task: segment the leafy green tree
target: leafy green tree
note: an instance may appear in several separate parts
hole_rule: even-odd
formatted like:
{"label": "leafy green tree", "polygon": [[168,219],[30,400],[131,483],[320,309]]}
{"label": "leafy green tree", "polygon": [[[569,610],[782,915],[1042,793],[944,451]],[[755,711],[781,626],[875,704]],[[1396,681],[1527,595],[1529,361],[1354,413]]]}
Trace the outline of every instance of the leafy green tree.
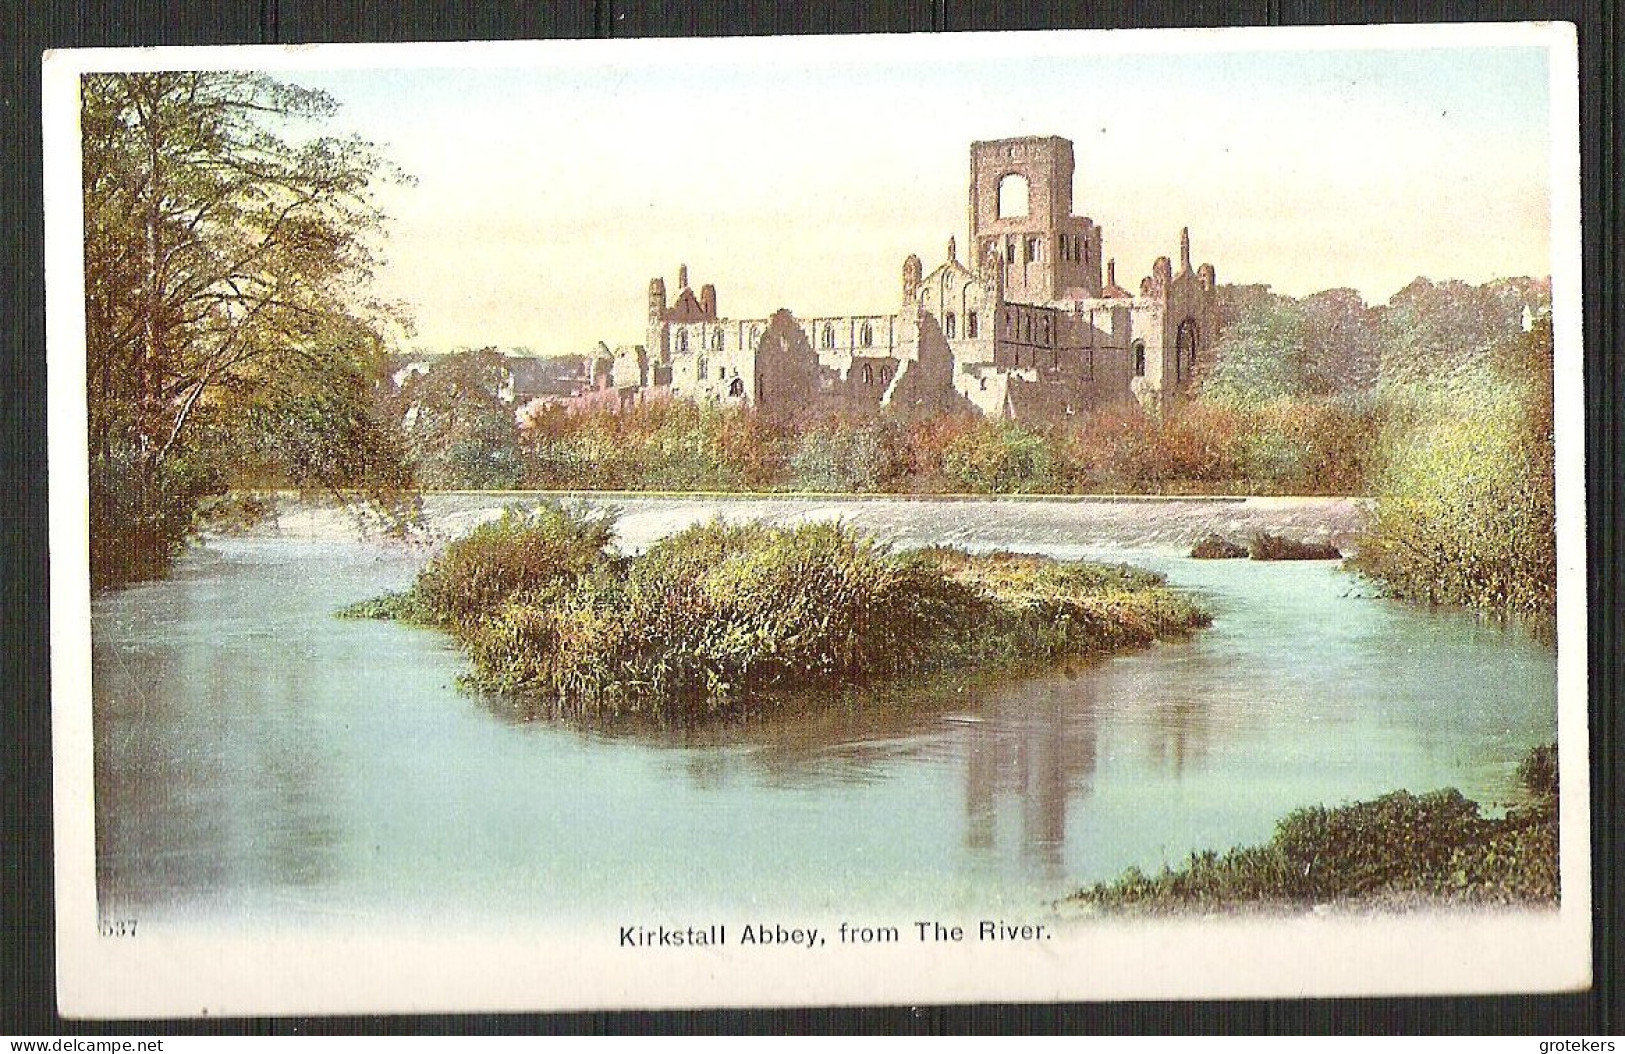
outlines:
{"label": "leafy green tree", "polygon": [[1231,406],[1252,406],[1305,394],[1310,390],[1307,323],[1302,306],[1295,300],[1250,287],[1241,287],[1244,303],[1221,309],[1227,323],[1214,350],[1212,363],[1200,381],[1201,398]]}
{"label": "leafy green tree", "polygon": [[503,356],[493,348],[453,353],[430,366],[425,372],[413,374],[402,383],[399,399],[408,446],[417,466],[418,476],[424,486],[447,489],[510,489],[518,485],[524,470],[514,409],[500,396],[510,377]]}
{"label": "leafy green tree", "polygon": [[1524,307],[1540,302],[1539,284],[1526,280],[1506,280],[1474,286],[1459,281],[1433,282],[1419,277],[1393,296],[1381,314],[1382,382],[1389,386],[1442,377],[1483,364],[1491,346],[1522,331]]}
{"label": "leafy green tree", "polygon": [[89,74],[81,81],[88,413],[93,581],[98,587],[163,574],[191,530],[199,499],[232,483],[249,465],[302,486],[362,490],[374,508],[394,511],[399,489],[409,484],[396,431],[378,409],[389,312],[365,295],[382,218],[371,197],[376,181],[396,175],[367,143],[319,134],[337,107],[332,98],[250,72]]}
{"label": "leafy green tree", "polygon": [[1428,383],[1395,390],[1392,400],[1403,405],[1384,429],[1375,514],[1355,564],[1395,595],[1426,602],[1467,605],[1503,612],[1548,617],[1556,610],[1555,458],[1552,397],[1552,334],[1549,320],[1540,320],[1531,331],[1492,345],[1478,361]]}
{"label": "leafy green tree", "polygon": [[1306,387],[1315,394],[1339,395],[1370,391],[1377,383],[1379,357],[1379,311],[1367,306],[1359,292],[1349,288],[1336,288],[1313,294],[1299,301],[1304,315]]}

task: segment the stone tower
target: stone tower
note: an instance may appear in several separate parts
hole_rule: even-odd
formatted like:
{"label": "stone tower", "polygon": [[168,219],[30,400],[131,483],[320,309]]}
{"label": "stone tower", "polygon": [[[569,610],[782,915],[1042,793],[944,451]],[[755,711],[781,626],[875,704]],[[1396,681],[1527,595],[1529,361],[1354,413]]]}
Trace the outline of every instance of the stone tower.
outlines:
{"label": "stone tower", "polygon": [[1098,297],[1101,292],[1101,230],[1087,217],[1074,217],[1072,195],[1074,159],[1072,142],[1061,137],[1027,137],[972,143],[969,211],[973,258],[979,260],[994,252],[1003,260],[1006,297],[1015,302],[1044,303],[1067,298]]}

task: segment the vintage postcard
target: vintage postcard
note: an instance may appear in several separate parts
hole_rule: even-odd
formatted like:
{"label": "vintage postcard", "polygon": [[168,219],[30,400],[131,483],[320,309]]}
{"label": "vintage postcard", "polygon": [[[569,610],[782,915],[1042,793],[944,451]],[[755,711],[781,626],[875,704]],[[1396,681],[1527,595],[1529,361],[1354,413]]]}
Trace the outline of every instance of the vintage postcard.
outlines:
{"label": "vintage postcard", "polygon": [[1536,24],[1173,32],[1049,33],[53,52],[44,58],[59,1009],[70,1018],[946,1003],[1574,991],[1591,982],[1576,42],[1571,25]]}

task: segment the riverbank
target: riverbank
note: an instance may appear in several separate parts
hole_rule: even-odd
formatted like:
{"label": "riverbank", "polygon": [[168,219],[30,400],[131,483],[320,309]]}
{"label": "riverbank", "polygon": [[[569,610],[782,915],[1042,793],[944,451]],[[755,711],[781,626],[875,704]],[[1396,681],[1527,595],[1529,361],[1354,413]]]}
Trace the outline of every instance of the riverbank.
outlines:
{"label": "riverbank", "polygon": [[1558,857],[1559,821],[1556,744],[1532,749],[1517,770],[1527,798],[1500,817],[1482,817],[1479,805],[1452,788],[1419,795],[1401,791],[1336,808],[1314,807],[1296,810],[1281,820],[1270,843],[1218,852],[1193,852],[1185,866],[1147,875],[1135,867],[1116,880],[1082,888],[1063,903],[1079,912],[1145,914],[1328,911],[1385,911],[1466,906],[1556,906],[1559,893]]}
{"label": "riverbank", "polygon": [[470,681],[479,688],[523,695],[563,715],[692,717],[759,708],[783,692],[867,685],[958,670],[1004,669],[1100,656],[1153,643],[1210,624],[1211,615],[1152,571],[1004,552],[980,554],[949,546],[899,551],[843,523],[818,522],[781,527],[713,521],[684,529],[627,558],[611,547],[615,515],[546,503],[528,512],[516,507],[445,546],[407,591],[354,606],[345,614],[413,622],[446,630],[464,647],[474,666]]}

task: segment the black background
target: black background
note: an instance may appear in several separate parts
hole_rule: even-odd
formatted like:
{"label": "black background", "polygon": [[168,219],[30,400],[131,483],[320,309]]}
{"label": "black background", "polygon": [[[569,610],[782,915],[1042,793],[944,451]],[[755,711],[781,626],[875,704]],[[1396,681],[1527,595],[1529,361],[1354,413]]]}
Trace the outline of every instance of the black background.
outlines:
{"label": "black background", "polygon": [[[448,0],[229,0],[211,3],[170,0],[5,0],[0,3],[0,145],[0,428],[0,831],[0,1034],[664,1033],[965,1032],[1454,1034],[1607,1035],[1625,1032],[1619,965],[1625,948],[1618,715],[1621,656],[1618,539],[1621,373],[1619,361],[1620,46],[1612,1],[1447,3],[1308,0],[1070,3],[1035,0],[898,0],[794,4],[747,0],[691,0],[474,3]],[[926,1007],[403,1017],[293,1018],[154,1022],[63,1022],[55,1014],[52,848],[43,243],[40,108],[40,53],[58,47],[661,36],[696,36],[1528,20],[1570,20],[1579,26],[1583,195],[1592,758],[1595,989],[1558,996]]]}

